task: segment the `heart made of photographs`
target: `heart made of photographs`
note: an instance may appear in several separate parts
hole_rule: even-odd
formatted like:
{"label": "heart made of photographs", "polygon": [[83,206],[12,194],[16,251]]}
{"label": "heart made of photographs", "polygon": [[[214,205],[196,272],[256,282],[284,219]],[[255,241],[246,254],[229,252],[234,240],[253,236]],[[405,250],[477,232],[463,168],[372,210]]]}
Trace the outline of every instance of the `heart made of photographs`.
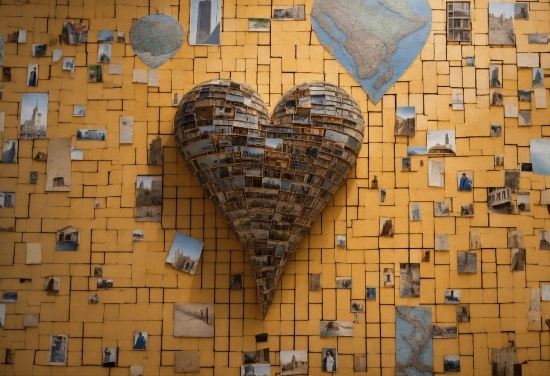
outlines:
{"label": "heart made of photographs", "polygon": [[257,92],[249,85],[228,79],[216,79],[199,84],[184,96],[175,114],[174,131],[176,142],[188,167],[239,239],[248,255],[254,270],[262,311],[265,316],[284,268],[315,220],[342,184],[354,164],[362,145],[364,120],[357,102],[341,88],[322,81],[308,82],[294,87],[281,98],[270,117],[263,101]]}

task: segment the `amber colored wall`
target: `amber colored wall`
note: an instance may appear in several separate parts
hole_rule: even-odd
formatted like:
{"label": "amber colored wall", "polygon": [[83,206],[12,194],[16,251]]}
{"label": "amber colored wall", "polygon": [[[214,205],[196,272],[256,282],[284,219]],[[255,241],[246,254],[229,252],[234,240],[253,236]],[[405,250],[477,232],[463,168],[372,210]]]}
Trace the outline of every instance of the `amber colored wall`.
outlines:
{"label": "amber colored wall", "polygon": [[[0,208],[0,226],[15,230],[0,233],[0,291],[19,290],[18,303],[7,303],[6,325],[0,329],[0,363],[6,348],[15,353],[14,364],[0,364],[1,375],[129,375],[129,365],[144,365],[146,375],[172,375],[175,350],[200,350],[201,375],[239,375],[243,352],[265,347],[255,342],[255,334],[268,332],[273,376],[278,372],[278,350],[309,350],[310,374],[321,374],[321,348],[338,347],[340,375],[353,374],[353,354],[367,353],[368,375],[395,375],[395,305],[430,305],[434,324],[456,324],[455,306],[444,304],[444,289],[461,289],[463,303],[470,305],[471,322],[458,324],[458,339],[434,339],[434,367],[437,374],[443,373],[443,355],[460,354],[463,375],[491,375],[491,348],[507,347],[514,340],[524,375],[543,376],[550,373],[550,331],[527,331],[530,289],[550,282],[550,251],[538,250],[539,229],[550,229],[550,218],[546,207],[538,205],[541,190],[550,188],[550,177],[522,172],[520,190],[531,192],[531,212],[518,215],[487,215],[486,187],[503,185],[504,169],[517,169],[519,162],[529,162],[529,138],[550,138],[549,109],[533,109],[533,126],[519,129],[517,119],[504,117],[502,107],[489,107],[488,64],[503,63],[505,103],[517,103],[517,89],[531,88],[531,69],[516,67],[517,52],[541,52],[541,65],[550,73],[550,53],[547,45],[527,45],[525,33],[549,33],[550,2],[530,1],[530,20],[516,23],[517,47],[488,46],[487,1],[476,1],[473,11],[473,44],[446,43],[445,1],[430,0],[433,11],[432,33],[419,57],[376,106],[349,74],[324,49],[313,32],[309,16],[313,1],[306,1],[306,21],[271,22],[272,33],[247,32],[247,17],[270,17],[272,5],[293,5],[279,0],[223,1],[222,46],[188,46],[189,4],[172,0],[30,0],[30,4],[6,0],[0,3],[0,33],[6,35],[23,28],[28,31],[26,44],[5,43],[4,67],[12,67],[12,82],[5,82],[0,111],[6,112],[4,139],[18,138],[22,92],[49,92],[47,138],[72,137],[73,145],[84,150],[84,161],[73,161],[71,192],[44,192],[46,162],[32,160],[37,151],[47,151],[48,140],[19,140],[19,162],[15,165],[0,165],[0,191],[16,191],[16,208]],[[200,82],[226,76],[255,86],[270,108],[294,85],[309,80],[324,80],[340,85],[359,102],[367,122],[364,145],[353,172],[314,225],[286,270],[265,321],[257,304],[253,273],[237,240],[184,165],[171,134],[175,108],[170,105],[174,93],[181,95]],[[133,21],[159,10],[180,20],[186,33],[185,43],[172,59],[159,67],[160,87],[132,83],[132,70],[148,68],[133,53],[128,36]],[[413,157],[412,172],[401,172],[401,157],[406,156],[407,145],[425,145],[427,130],[456,129],[458,155],[446,158],[445,188],[428,187],[427,156]],[[88,45],[62,47],[65,57],[76,56],[75,79],[51,59],[52,47],[48,47],[48,57],[32,58],[31,43],[48,43],[49,36],[58,35],[66,20],[83,20],[90,28]],[[174,338],[173,333],[174,302],[215,302],[215,338]],[[161,223],[134,222],[136,175],[163,175],[163,214]],[[113,43],[113,61],[123,64],[122,76],[105,76],[104,83],[87,83],[87,64],[97,64],[97,30],[126,31],[126,44]],[[173,269],[164,262],[176,230],[204,241],[204,252],[195,277]],[[349,300],[365,301],[365,286],[377,286],[377,301],[368,301],[352,338],[320,339],[319,320],[353,321]],[[399,298],[399,263],[411,261],[421,263],[421,297],[407,299]],[[457,251],[469,250],[469,231],[480,231],[482,248],[478,251],[478,273],[471,275],[457,274]],[[527,258],[526,272],[511,272],[507,230],[516,228],[523,231]],[[412,138],[394,136],[395,107],[417,106],[417,134]],[[68,367],[48,367],[49,338],[51,333],[69,335]],[[81,229],[81,244],[75,253],[55,252],[55,231],[70,225]],[[103,266],[103,276],[114,278],[114,289],[99,291],[100,304],[87,304],[88,296],[96,292],[95,266]],[[164,147],[164,166],[147,166],[147,145],[159,134]],[[118,143],[120,115],[134,115],[134,144],[124,145]],[[76,142],[77,128],[108,129],[107,142]],[[119,347],[119,367],[111,370],[101,367],[101,347]],[[474,170],[474,192],[457,192],[456,170]],[[42,265],[25,265],[26,243],[42,242]],[[386,239],[378,236],[379,216],[395,217],[395,237]],[[145,352],[132,351],[133,332],[139,330],[149,332],[149,349]],[[44,276],[61,276],[61,290],[56,297],[43,291]],[[451,111],[451,88],[464,88],[465,111]],[[382,271],[386,266],[396,269],[396,288],[379,288]],[[39,87],[25,87],[28,62],[39,63]],[[435,233],[450,234],[451,252],[433,251]],[[433,217],[433,202],[444,200],[453,206],[450,218]],[[367,189],[374,174],[387,192],[387,204],[379,205],[378,191]],[[323,291],[308,291],[308,273],[322,273]],[[244,272],[244,290],[229,290],[229,274]],[[409,203],[421,203],[423,220],[415,223],[408,220]],[[23,328],[24,313],[40,313],[39,327]],[[334,289],[336,276],[352,276],[353,289]],[[460,218],[460,204],[474,202],[475,218]],[[504,137],[489,137],[489,123],[503,123]],[[87,104],[87,117],[72,117],[73,104]],[[143,229],[145,241],[132,243],[132,229]],[[347,247],[335,247],[335,235],[347,234]],[[495,154],[505,154],[505,166],[494,167]],[[422,249],[432,249],[430,262],[420,262]],[[39,171],[38,185],[29,184],[29,171]],[[542,317],[550,315],[550,302],[542,302]],[[476,67],[465,67],[467,56],[475,56]]]}

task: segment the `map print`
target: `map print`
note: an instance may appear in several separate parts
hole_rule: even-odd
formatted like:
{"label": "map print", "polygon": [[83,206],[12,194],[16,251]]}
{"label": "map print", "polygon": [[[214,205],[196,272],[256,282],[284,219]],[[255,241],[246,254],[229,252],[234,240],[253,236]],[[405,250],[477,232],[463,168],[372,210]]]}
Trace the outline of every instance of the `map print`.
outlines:
{"label": "map print", "polygon": [[336,60],[340,62],[365,90],[373,102],[377,103],[387,91],[403,74],[420,53],[430,33],[431,27],[431,9],[427,0],[347,0],[337,4],[332,0],[316,0],[313,6],[311,16],[314,31],[321,42]]}
{"label": "map print", "polygon": [[431,309],[430,307],[420,307],[396,306],[396,376],[431,376],[433,373],[433,351]]}
{"label": "map print", "polygon": [[169,16],[157,14],[143,17],[137,20],[133,25],[130,31],[130,36],[131,44],[138,57],[147,65],[152,68],[156,68],[169,59],[178,51],[183,42],[184,33],[179,21]]}

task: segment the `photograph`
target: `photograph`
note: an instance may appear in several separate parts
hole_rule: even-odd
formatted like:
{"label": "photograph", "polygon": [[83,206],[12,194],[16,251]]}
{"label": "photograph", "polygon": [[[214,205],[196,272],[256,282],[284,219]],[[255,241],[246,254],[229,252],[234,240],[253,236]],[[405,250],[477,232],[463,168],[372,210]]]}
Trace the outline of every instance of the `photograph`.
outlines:
{"label": "photograph", "polygon": [[269,376],[271,375],[270,364],[250,364],[246,365],[241,365],[241,376]]}
{"label": "photograph", "polygon": [[147,348],[148,340],[148,336],[147,332],[139,332],[137,330],[134,334],[133,350],[146,350]]}
{"label": "photograph", "polygon": [[444,161],[439,161],[430,159],[428,162],[428,186],[433,187],[444,187],[445,181],[445,166]]}
{"label": "photograph", "polygon": [[448,2],[447,7],[447,41],[466,42],[471,42],[471,33],[470,4],[469,2]]}
{"label": "photograph", "polygon": [[508,248],[523,248],[523,232],[524,231],[520,230],[509,229],[508,232],[508,240],[507,244]]}
{"label": "photograph", "polygon": [[182,233],[176,232],[175,236],[168,255],[165,262],[171,264],[173,268],[187,273],[193,275],[195,274],[201,255],[203,247],[203,243],[196,239]]}
{"label": "photograph", "polygon": [[339,289],[351,289],[352,287],[352,278],[350,277],[336,277],[336,288]]}
{"label": "photograph", "polygon": [[81,117],[86,116],[86,112],[87,108],[86,105],[74,105],[73,108],[73,116],[77,117]]}
{"label": "photograph", "polygon": [[21,116],[21,124],[20,139],[45,139],[46,135],[48,110],[48,93],[22,93]]}
{"label": "photograph", "polygon": [[32,87],[34,87],[38,86],[38,64],[30,63],[28,64],[27,81],[27,86]]}
{"label": "photograph", "polygon": [[364,310],[364,306],[362,302],[354,301],[352,301],[350,307],[350,311],[354,313],[359,312],[363,312]]}
{"label": "photograph", "polygon": [[325,372],[337,372],[338,370],[337,354],[337,350],[334,348],[323,348],[322,351],[322,371]]}
{"label": "photograph", "polygon": [[449,216],[450,214],[450,209],[446,201],[435,201],[434,204],[434,216],[437,217]]}
{"label": "photograph", "polygon": [[18,298],[18,292],[16,291],[5,291],[3,292],[2,293],[2,302],[6,303],[9,302],[17,302]]}
{"label": "photograph", "polygon": [[73,70],[74,68],[75,59],[73,58],[68,58],[68,57],[63,59],[63,63],[62,68],[64,70]]}
{"label": "photograph", "polygon": [[449,289],[445,290],[445,296],[444,303],[447,304],[460,304],[460,290],[454,290]]}
{"label": "photograph", "polygon": [[104,367],[116,367],[117,365],[117,348],[115,347],[103,347],[102,352],[102,360],[103,358],[102,365]]}
{"label": "photograph", "polygon": [[379,202],[382,204],[386,203],[387,193],[387,192],[385,188],[381,188],[380,190],[379,188]]}
{"label": "photograph", "polygon": [[35,57],[41,57],[46,56],[46,51],[47,45],[45,44],[32,44],[32,56]]}
{"label": "photograph", "polygon": [[214,337],[214,303],[174,303],[174,337]]}
{"label": "photograph", "polygon": [[112,44],[103,43],[98,45],[98,58],[97,62],[104,63],[108,63],[111,61],[112,49]]}
{"label": "photograph", "polygon": [[532,91],[530,90],[518,90],[518,94],[519,102],[529,102],[530,104],[532,97]]}
{"label": "photograph", "polygon": [[2,153],[1,163],[10,164],[16,164],[17,162],[18,148],[18,140],[6,140],[6,138],[3,142],[3,146]]}
{"label": "photograph", "polygon": [[401,158],[401,171],[404,172],[410,172],[411,170],[411,158],[407,157],[403,158]]}
{"label": "photograph", "polygon": [[341,337],[339,336],[348,337],[353,337],[353,322],[341,321],[320,321],[320,335],[323,339],[323,337]]}
{"label": "photograph", "polygon": [[143,230],[139,230],[137,229],[132,231],[132,241],[140,241],[144,240],[144,234]]}
{"label": "photograph", "polygon": [[309,273],[308,276],[308,289],[313,291],[317,291],[321,290],[321,274],[319,273]]}
{"label": "photograph", "polygon": [[479,231],[472,231],[471,229],[470,234],[470,239],[469,243],[470,249],[480,249],[481,247],[481,236]]}
{"label": "photograph", "polygon": [[91,83],[99,82],[103,82],[102,69],[102,65],[89,65],[88,68],[88,82]]}
{"label": "photograph", "polygon": [[421,261],[424,262],[430,262],[431,252],[430,250],[422,250],[422,257]]}
{"label": "photograph", "polygon": [[134,116],[120,116],[119,121],[119,144],[129,144],[133,143],[134,137]]}
{"label": "photograph", "polygon": [[200,372],[200,351],[176,351],[174,355],[174,371],[177,373],[189,372],[190,373],[196,373]]}
{"label": "photograph", "polygon": [[421,205],[419,204],[410,204],[409,209],[409,219],[412,221],[420,221],[422,220],[422,216]]}
{"label": "photograph", "polygon": [[532,68],[532,87],[535,88],[544,88],[544,69],[542,68]]}
{"label": "photograph", "polygon": [[379,231],[380,236],[390,237],[394,237],[393,218],[384,217],[380,217],[380,233]]}
{"label": "photograph", "polygon": [[493,137],[497,137],[502,136],[502,125],[500,124],[491,124],[490,127],[490,136]]}
{"label": "photograph", "polygon": [[515,212],[515,205],[512,196],[512,189],[503,187],[492,187],[487,189],[487,201],[489,213],[514,214]]}
{"label": "photograph", "polygon": [[526,250],[522,248],[512,248],[511,251],[511,271],[525,271],[526,259]]}
{"label": "photograph", "polygon": [[457,305],[456,308],[456,313],[457,321],[460,322],[468,322],[470,321],[469,312],[469,306],[459,305]]}
{"label": "photograph", "polygon": [[292,7],[290,8],[273,8],[273,12],[272,17],[275,20],[294,20],[293,13],[293,9]]}
{"label": "photograph", "polygon": [[466,57],[466,66],[475,66],[475,57]]}
{"label": "photograph", "polygon": [[520,165],[520,172],[533,172],[533,167],[531,162],[521,162]]}
{"label": "photograph", "polygon": [[530,212],[530,192],[518,192],[517,195],[517,202],[518,212]]}
{"label": "photograph", "polygon": [[531,111],[519,111],[518,114],[518,120],[519,126],[531,126],[532,124],[531,120],[532,116],[531,115]]}
{"label": "photograph", "polygon": [[106,130],[104,129],[99,129],[95,130],[91,129],[79,129],[77,130],[76,139],[79,141],[105,141],[106,139]]}
{"label": "photograph", "polygon": [[405,298],[412,298],[420,296],[420,263],[400,263],[400,297]]}
{"label": "photograph", "polygon": [[550,175],[550,140],[540,139],[530,139],[530,160],[533,166],[533,172],[536,174],[546,175]]}
{"label": "photograph", "polygon": [[231,274],[230,277],[230,289],[243,289],[243,274]]}
{"label": "photograph", "polygon": [[110,43],[114,42],[114,31],[112,30],[98,30],[97,37],[97,42],[99,43],[106,42]]}
{"label": "photograph", "polygon": [[494,158],[494,165],[497,166],[504,166],[504,155],[495,155]]}
{"label": "photograph", "polygon": [[540,198],[540,205],[550,205],[550,189],[545,189],[541,191]]}
{"label": "photograph", "polygon": [[444,355],[444,373],[460,373],[460,356],[458,355]]}
{"label": "photograph", "polygon": [[[489,67],[489,87],[494,88],[498,88],[502,87],[502,74],[501,65],[499,64],[490,64]],[[500,92],[502,96],[502,91],[497,91]]]}
{"label": "photograph", "polygon": [[60,277],[48,276],[49,277],[45,277],[45,279],[44,290],[50,292],[54,293],[58,293],[60,289]]}
{"label": "photograph", "polygon": [[395,134],[395,135],[408,136],[415,136],[415,118],[416,120],[415,111],[415,107],[402,107],[398,106],[396,109]]}
{"label": "photograph", "polygon": [[83,42],[87,42],[88,36],[88,30],[87,26],[81,23],[73,22],[65,22],[63,26],[62,36],[66,43],[70,45],[79,45],[83,43]]}
{"label": "photograph", "polygon": [[488,12],[489,16],[489,39],[488,41],[489,45],[515,45],[514,20],[514,16],[515,12],[514,7],[514,3],[494,2],[489,2]]}
{"label": "photograph", "polygon": [[67,352],[68,346],[67,348],[68,335],[64,335],[50,334],[50,344],[49,365],[63,366],[67,366]]}
{"label": "photograph", "polygon": [[550,284],[543,284],[541,290],[542,290],[541,294],[542,296],[541,300],[544,301],[550,301]]}
{"label": "photograph", "polygon": [[461,206],[460,213],[461,217],[474,217],[474,207],[473,203],[469,203],[465,204],[461,204]]}
{"label": "photograph", "polygon": [[477,254],[473,252],[463,252],[459,251],[457,254],[457,269],[458,273],[477,273]]}
{"label": "photograph", "polygon": [[490,105],[495,106],[503,106],[503,91],[501,90],[490,90]]}
{"label": "photograph", "polygon": [[456,155],[456,151],[455,130],[440,130],[438,131],[427,131],[427,142],[428,154],[449,155]]}
{"label": "photograph", "polygon": [[243,363],[246,364],[251,364],[255,363],[262,364],[269,364],[270,362],[269,352],[269,348],[265,348],[260,350],[252,351],[244,351],[243,354]]}
{"label": "photograph", "polygon": [[6,310],[6,304],[0,304],[0,327],[4,327],[5,322]]}
{"label": "photograph", "polygon": [[433,325],[432,328],[432,337],[435,338],[457,338],[458,334],[457,326],[449,326],[437,325]]}
{"label": "photograph", "polygon": [[93,276],[96,277],[102,277],[102,267],[97,266],[95,267],[94,268],[94,272]]}
{"label": "photograph", "polygon": [[458,111],[460,110],[464,110],[464,97],[463,90],[461,89],[452,89],[451,92],[452,110]]}
{"label": "photograph", "polygon": [[37,184],[38,180],[38,171],[31,171],[30,173],[29,180],[30,184]]}
{"label": "photograph", "polygon": [[529,7],[528,3],[514,3],[514,18],[517,19],[528,19],[528,15]]}
{"label": "photograph", "polygon": [[56,244],[55,251],[75,251],[78,247],[80,240],[80,229],[70,226],[69,226],[57,231],[56,236]]}
{"label": "photograph", "polygon": [[505,187],[508,188],[512,189],[512,193],[516,193],[519,188],[520,180],[520,170],[505,170]]}
{"label": "photograph", "polygon": [[248,18],[248,31],[269,32],[270,30],[270,19],[268,18]]}
{"label": "photograph", "polygon": [[394,286],[395,282],[394,281],[394,269],[392,268],[385,268],[383,269],[382,280],[384,287],[390,287]]}
{"label": "photograph", "polygon": [[280,361],[280,376],[299,375],[308,375],[308,350],[292,350],[290,351],[280,351],[279,355]]}
{"label": "photograph", "polygon": [[94,304],[99,303],[99,298],[98,294],[93,294],[95,295],[90,295],[88,298],[88,303],[90,304]]}
{"label": "photograph", "polygon": [[77,149],[73,147],[71,147],[70,154],[70,159],[73,160],[84,160],[84,150],[82,149]]}
{"label": "photograph", "polygon": [[125,43],[126,39],[126,33],[124,32],[117,32],[117,38],[116,42],[119,43]]}
{"label": "photograph", "polygon": [[550,250],[550,230],[539,230],[539,241],[540,239],[539,245],[539,249],[544,250]]}
{"label": "photograph", "polygon": [[114,282],[113,278],[98,278],[97,281],[97,288],[100,289],[106,289],[113,288],[114,284]]}
{"label": "photograph", "polygon": [[161,222],[162,206],[162,176],[137,176],[136,183],[136,201],[135,220],[138,221]]}
{"label": "photograph", "polygon": [[366,290],[366,300],[376,300],[376,287],[368,287],[367,285]]}
{"label": "photograph", "polygon": [[434,250],[439,251],[437,250],[444,251],[450,251],[449,235],[447,234],[435,234],[434,246]]}
{"label": "photograph", "polygon": [[427,155],[427,147],[425,146],[408,146],[407,149],[407,155]]}
{"label": "photograph", "polygon": [[207,1],[201,0],[191,0],[190,10],[189,43],[191,45],[220,45],[221,6],[221,0],[211,0]]}
{"label": "photograph", "polygon": [[336,245],[340,247],[345,247],[346,245],[346,235],[337,235],[336,238]]}

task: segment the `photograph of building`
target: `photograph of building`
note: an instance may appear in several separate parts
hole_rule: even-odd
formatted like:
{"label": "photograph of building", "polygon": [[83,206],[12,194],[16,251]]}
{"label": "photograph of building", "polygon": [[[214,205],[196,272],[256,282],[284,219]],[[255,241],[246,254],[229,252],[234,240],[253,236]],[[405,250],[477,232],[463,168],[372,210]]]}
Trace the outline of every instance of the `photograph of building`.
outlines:
{"label": "photograph of building", "polygon": [[23,93],[22,97],[21,114],[21,124],[20,139],[45,139],[46,135],[48,111],[48,93]]}
{"label": "photograph of building", "polygon": [[137,221],[161,221],[162,201],[162,176],[137,176],[136,201],[135,217]]}
{"label": "photograph of building", "polygon": [[188,273],[192,275],[195,274],[199,262],[203,247],[203,243],[198,240],[181,233],[177,232],[166,260],[166,263],[171,264],[174,268]]}

